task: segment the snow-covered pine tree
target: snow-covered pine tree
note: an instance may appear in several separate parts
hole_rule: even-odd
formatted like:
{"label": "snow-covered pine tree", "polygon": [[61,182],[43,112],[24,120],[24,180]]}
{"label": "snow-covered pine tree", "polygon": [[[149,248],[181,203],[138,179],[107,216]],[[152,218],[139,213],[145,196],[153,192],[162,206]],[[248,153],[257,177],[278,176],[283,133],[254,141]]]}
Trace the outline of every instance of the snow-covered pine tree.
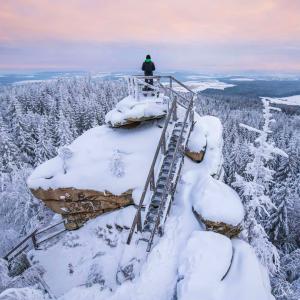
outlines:
{"label": "snow-covered pine tree", "polygon": [[271,273],[275,273],[279,266],[279,255],[275,246],[271,243],[264,227],[267,222],[264,221],[269,218],[270,213],[275,206],[272,202],[269,193],[269,188],[273,178],[274,171],[267,167],[267,163],[277,154],[288,157],[283,151],[275,147],[269,136],[271,132],[270,125],[274,120],[271,114],[271,109],[277,110],[279,109],[271,107],[268,100],[262,98],[263,106],[263,112],[264,122],[261,130],[249,126],[241,123],[240,126],[258,134],[258,136],[253,144],[250,144],[249,150],[253,158],[247,165],[243,176],[236,174],[236,182],[233,183],[233,186],[237,187],[242,197],[246,211],[244,223],[244,236],[254,248],[262,263],[268,268]]}
{"label": "snow-covered pine tree", "polygon": [[20,155],[19,151],[12,138],[8,128],[1,115],[0,116],[0,173],[2,174],[6,173],[7,174],[11,172],[14,168],[14,166],[19,166],[20,160]]}
{"label": "snow-covered pine tree", "polygon": [[46,124],[47,126],[46,120],[42,119],[38,128],[38,139],[37,143],[35,147],[35,166],[36,166],[51,158],[55,156],[56,152],[54,146],[53,147],[53,142],[46,129]]}
{"label": "snow-covered pine tree", "polygon": [[58,146],[63,146],[67,145],[71,143],[73,139],[73,136],[68,119],[65,116],[62,110],[60,110],[56,127],[57,136],[58,140]]}
{"label": "snow-covered pine tree", "polygon": [[35,140],[33,139],[32,130],[35,129],[28,125],[30,124],[29,115],[25,114],[22,110],[21,105],[15,97],[13,99],[13,106],[14,108],[12,116],[12,132],[14,136],[17,145],[24,161],[32,165],[34,161],[34,148]]}

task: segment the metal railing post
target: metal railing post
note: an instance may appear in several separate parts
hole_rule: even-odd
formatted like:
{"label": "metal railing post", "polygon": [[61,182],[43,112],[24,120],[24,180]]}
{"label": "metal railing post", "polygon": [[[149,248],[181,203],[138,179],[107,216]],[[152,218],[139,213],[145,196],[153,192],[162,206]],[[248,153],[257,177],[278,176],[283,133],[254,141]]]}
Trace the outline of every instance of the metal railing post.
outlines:
{"label": "metal railing post", "polygon": [[138,232],[141,232],[142,230],[142,224],[141,215],[141,211],[139,210],[137,218],[137,228]]}
{"label": "metal railing post", "polygon": [[177,115],[177,96],[174,96],[174,100],[172,101],[175,101],[175,104],[173,112],[173,121],[177,121],[178,120]]}
{"label": "metal railing post", "polygon": [[161,150],[163,155],[167,154],[166,153],[166,138],[164,134],[161,146]]}
{"label": "metal railing post", "polygon": [[33,246],[35,250],[38,249],[37,239],[36,238],[36,234],[35,236],[36,231],[34,232],[33,232],[31,237]]}
{"label": "metal railing post", "polygon": [[153,169],[151,173],[150,184],[150,190],[153,191],[155,190],[155,182],[154,173]]}

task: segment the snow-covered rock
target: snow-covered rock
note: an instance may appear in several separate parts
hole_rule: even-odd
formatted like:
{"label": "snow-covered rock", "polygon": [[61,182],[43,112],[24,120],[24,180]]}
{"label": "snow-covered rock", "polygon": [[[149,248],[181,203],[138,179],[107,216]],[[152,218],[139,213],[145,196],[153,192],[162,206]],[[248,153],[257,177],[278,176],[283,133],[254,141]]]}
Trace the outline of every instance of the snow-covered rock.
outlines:
{"label": "snow-covered rock", "polygon": [[199,179],[193,190],[194,192],[193,194],[194,196],[192,200],[194,209],[205,219],[217,222],[223,222],[235,226],[239,224],[243,219],[244,215],[244,211],[243,206],[239,197],[237,193],[231,188],[222,182],[213,178],[206,174],[201,174],[198,179]]}
{"label": "snow-covered rock", "polygon": [[149,123],[129,131],[121,128],[114,129],[104,125],[90,129],[68,146],[69,152],[73,154],[65,157],[58,156],[44,163],[36,168],[28,179],[27,183],[34,195],[42,200],[54,211],[67,217],[69,229],[76,228],[88,219],[108,211],[130,204],[134,201],[138,202],[154,155],[162,129]]}
{"label": "snow-covered rock", "polygon": [[167,111],[167,107],[164,101],[163,97],[155,98],[157,97],[144,97],[141,95],[139,100],[136,100],[133,96],[129,95],[118,103],[115,108],[106,114],[105,121],[108,124],[113,127],[117,127],[126,126],[134,124],[138,124],[144,121],[161,118],[165,116]]}
{"label": "snow-covered rock", "polygon": [[179,272],[179,281],[177,285],[177,291],[178,299],[187,299],[191,300],[195,299],[211,299],[216,287],[221,281],[230,267],[233,251],[230,239],[222,235],[213,232],[195,231],[191,236],[182,252],[179,263],[178,274]]}
{"label": "snow-covered rock", "polygon": [[[88,189],[98,191],[107,191],[117,195],[134,188],[133,197],[136,201],[140,197],[141,188],[144,184],[162,129],[149,123],[129,131],[125,129],[112,129],[105,125],[96,127],[89,130],[72,142],[68,147],[73,153],[72,157],[64,162],[59,156],[49,160],[37,167],[30,176],[27,181],[28,185],[31,189],[48,189],[67,188],[72,187],[78,189]],[[64,171],[64,163],[66,166],[66,174]]]}
{"label": "snow-covered rock", "polygon": [[236,239],[231,241],[227,238],[221,235],[210,232],[194,232],[191,236],[181,256],[179,266],[179,281],[177,285],[177,291],[178,299],[199,300],[197,299],[214,300],[272,300],[275,298],[271,295],[268,277],[266,271],[260,264],[252,248],[246,242]]}
{"label": "snow-covered rock", "polygon": [[244,209],[238,194],[231,188],[222,182],[211,177],[203,172],[198,172],[198,174],[193,174],[198,177],[193,189],[192,197],[193,209],[203,223],[210,229],[226,235],[230,237],[237,235],[240,231],[240,224],[244,217]]}
{"label": "snow-covered rock", "polygon": [[244,241],[235,238],[232,242],[234,254],[232,263],[228,273],[222,282],[217,293],[217,297],[213,300],[231,300],[235,299],[244,300],[276,300],[271,294],[271,290],[267,271],[259,262],[252,247]]}
{"label": "snow-covered rock", "polygon": [[[36,197],[43,200],[47,206],[55,212],[63,215],[68,220],[67,229],[75,229],[81,226],[86,220],[101,214],[139,201],[140,196],[154,155],[162,129],[150,122],[128,131],[122,128],[111,128],[105,125],[90,129],[68,146],[64,147],[58,156],[44,163],[36,168],[28,179],[28,186]],[[192,151],[199,151],[205,147],[206,151],[203,167],[211,174],[216,173],[220,165],[222,146],[222,127],[219,120],[214,117],[201,117],[195,113],[195,124],[188,146]]]}
{"label": "snow-covered rock", "polygon": [[222,157],[223,137],[222,139],[223,129],[222,124],[218,118],[211,116],[205,116],[201,117],[197,114],[195,114],[195,123],[193,131],[191,133],[189,141],[187,147],[187,156],[196,161],[203,161],[201,165],[207,170],[210,170],[210,175],[218,174],[222,163]]}

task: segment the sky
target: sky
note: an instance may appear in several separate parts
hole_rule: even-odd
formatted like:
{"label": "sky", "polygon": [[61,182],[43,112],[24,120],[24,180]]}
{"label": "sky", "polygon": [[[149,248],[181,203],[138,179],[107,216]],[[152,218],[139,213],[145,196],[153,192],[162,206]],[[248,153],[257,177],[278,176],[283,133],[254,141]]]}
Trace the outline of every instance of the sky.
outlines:
{"label": "sky", "polygon": [[300,73],[300,0],[148,0],[0,0],[0,70],[77,70],[100,71],[121,71],[138,69],[146,54],[150,53],[159,70],[189,70],[206,73],[239,72],[255,71]]}

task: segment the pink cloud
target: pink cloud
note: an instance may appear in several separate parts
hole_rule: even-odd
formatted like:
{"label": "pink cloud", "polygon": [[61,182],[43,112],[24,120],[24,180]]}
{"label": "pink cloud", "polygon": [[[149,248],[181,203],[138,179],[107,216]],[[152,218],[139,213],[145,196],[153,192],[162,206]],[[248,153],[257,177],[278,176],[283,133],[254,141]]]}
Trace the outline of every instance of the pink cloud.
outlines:
{"label": "pink cloud", "polygon": [[281,42],[292,40],[300,40],[300,0],[260,0],[245,1],[235,0],[219,1],[197,0],[167,0],[163,1],[159,0],[148,1],[144,0],[118,0],[114,1],[100,0],[12,0],[10,1],[1,1],[0,18],[0,41],[39,40],[52,39],[74,41],[86,41],[109,42],[129,41],[170,42],[178,41],[187,42],[194,42],[209,41],[220,42],[237,40],[242,41],[250,41],[269,40]]}
{"label": "pink cloud", "polygon": [[[134,67],[138,56],[150,51],[168,68],[229,69],[247,69],[251,68],[300,71],[300,0],[224,0],[220,1],[206,0],[82,0],[0,0],[0,67],[7,68],[41,66],[88,68],[95,65],[110,67],[108,63],[117,67],[128,68]],[[16,49],[11,51],[6,49]]]}

